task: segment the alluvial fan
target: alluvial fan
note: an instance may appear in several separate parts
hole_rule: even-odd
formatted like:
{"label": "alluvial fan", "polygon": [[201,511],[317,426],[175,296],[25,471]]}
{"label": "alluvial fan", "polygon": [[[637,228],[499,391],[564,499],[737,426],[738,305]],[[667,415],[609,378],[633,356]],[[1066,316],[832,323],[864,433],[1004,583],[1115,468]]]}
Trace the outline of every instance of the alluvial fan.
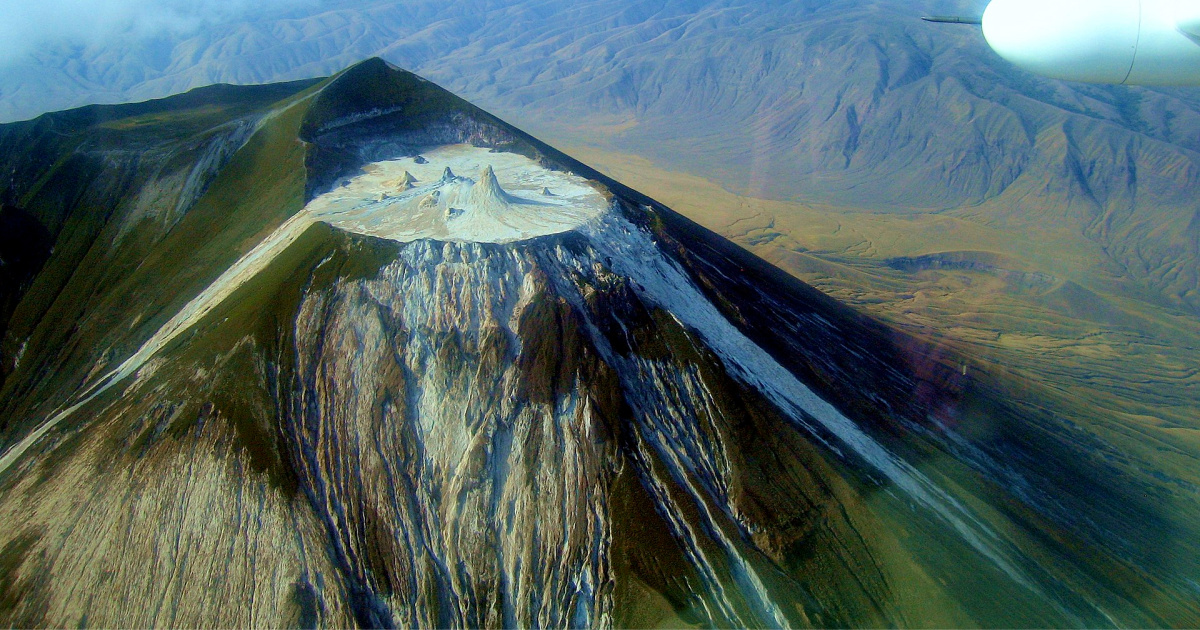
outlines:
{"label": "alluvial fan", "polygon": [[34,218],[56,245],[4,291],[0,483],[0,625],[450,627],[1177,625],[1197,620],[1192,567],[1174,564],[1140,530],[1156,523],[1153,500],[1051,430],[1053,418],[1018,415],[988,375],[968,377],[960,359],[862,317],[698,226],[409,73],[372,59],[326,81],[243,88],[215,87],[156,102],[70,111],[0,128],[5,211]]}

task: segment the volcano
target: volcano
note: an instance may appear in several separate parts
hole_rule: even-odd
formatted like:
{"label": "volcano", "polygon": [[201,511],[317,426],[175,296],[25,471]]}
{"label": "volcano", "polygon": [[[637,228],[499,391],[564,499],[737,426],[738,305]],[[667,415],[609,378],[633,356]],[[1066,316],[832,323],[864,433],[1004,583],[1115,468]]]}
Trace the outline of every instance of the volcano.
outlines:
{"label": "volcano", "polygon": [[836,302],[707,230],[410,73],[371,59],[327,80],[252,87],[217,86],[143,104],[84,108],[0,127],[4,207],[31,219],[49,250],[5,290],[0,446],[0,624],[23,626],[651,627],[1171,625],[1198,618],[1195,600],[1182,595],[1146,606],[1144,595],[1174,570],[1146,528],[1157,523],[1147,498],[1038,418],[1015,412],[996,373],[967,369],[967,359],[892,330]]}

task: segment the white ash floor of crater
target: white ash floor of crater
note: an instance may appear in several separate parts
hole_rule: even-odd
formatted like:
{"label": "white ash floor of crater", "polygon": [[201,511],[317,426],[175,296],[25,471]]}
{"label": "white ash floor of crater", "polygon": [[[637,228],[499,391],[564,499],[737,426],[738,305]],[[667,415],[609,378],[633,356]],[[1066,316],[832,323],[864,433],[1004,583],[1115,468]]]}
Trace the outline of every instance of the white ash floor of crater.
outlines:
{"label": "white ash floor of crater", "polygon": [[[403,242],[425,239],[464,242],[505,243],[569,231],[605,213],[609,205],[604,196],[583,177],[544,168],[525,156],[466,145],[449,145],[412,157],[373,163],[365,167],[363,174],[339,182],[339,187],[311,201],[305,211],[315,219],[348,231]],[[496,178],[488,183],[485,172],[490,166]],[[405,184],[405,173],[416,180]],[[447,167],[453,176],[443,177]]]}

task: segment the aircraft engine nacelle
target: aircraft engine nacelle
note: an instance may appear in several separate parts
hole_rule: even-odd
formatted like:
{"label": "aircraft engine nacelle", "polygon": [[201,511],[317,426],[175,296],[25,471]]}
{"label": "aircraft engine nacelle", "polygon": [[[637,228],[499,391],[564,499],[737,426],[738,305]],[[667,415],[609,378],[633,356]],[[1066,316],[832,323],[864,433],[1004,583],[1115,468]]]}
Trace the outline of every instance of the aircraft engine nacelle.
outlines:
{"label": "aircraft engine nacelle", "polygon": [[992,0],[984,12],[981,25],[987,42],[1000,56],[1022,68],[1049,77],[1083,82],[1138,85],[1200,85],[1200,0]]}

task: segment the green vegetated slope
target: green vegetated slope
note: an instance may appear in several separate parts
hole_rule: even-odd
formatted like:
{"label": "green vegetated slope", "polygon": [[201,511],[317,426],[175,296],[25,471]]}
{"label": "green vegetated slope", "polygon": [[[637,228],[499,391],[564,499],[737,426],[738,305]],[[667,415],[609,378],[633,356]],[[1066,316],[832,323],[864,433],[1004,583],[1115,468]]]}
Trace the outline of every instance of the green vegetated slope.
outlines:
{"label": "green vegetated slope", "polygon": [[273,363],[289,359],[278,333],[290,329],[291,308],[314,280],[311,270],[325,260],[325,272],[347,273],[346,257],[360,253],[326,228],[315,226],[206,322],[225,324],[215,331],[201,330],[163,354],[157,369],[145,370],[126,391],[102,396],[80,410],[74,426],[61,429],[38,456],[5,475],[0,508],[24,547],[6,546],[3,559],[6,581],[0,582],[0,618],[13,625],[220,626],[352,627],[355,618],[338,586],[337,568],[326,550],[326,532],[298,486],[284,445]]}
{"label": "green vegetated slope", "polygon": [[[1120,601],[1152,602],[1153,611],[1186,610],[1193,591],[1192,562],[1198,551],[1191,539],[1200,531],[1200,476],[1196,472],[1195,402],[1185,391],[1194,385],[1187,375],[1132,376],[1116,387],[1092,381],[1096,374],[1116,374],[1098,356],[1099,370],[1068,362],[1031,345],[1024,354],[1008,353],[973,341],[964,331],[982,335],[999,321],[1062,336],[1102,336],[1113,331],[1102,323],[1114,310],[1094,312],[1086,322],[1063,317],[1064,311],[1023,308],[1020,298],[1039,293],[1055,280],[1043,274],[1011,271],[1015,261],[987,252],[961,252],[915,260],[894,255],[882,263],[855,257],[787,250],[781,245],[810,234],[814,224],[844,221],[845,214],[736,198],[674,173],[663,174],[669,181],[684,180],[683,189],[654,185],[653,169],[635,160],[639,175],[629,179],[670,194],[680,207],[710,221],[736,207],[739,218],[722,228],[735,241],[792,274],[918,338],[934,342],[930,345],[901,337],[902,353],[921,375],[952,373],[965,392],[962,399],[929,411],[931,427],[950,427],[960,438],[947,448],[909,435],[902,441],[923,455],[919,469],[966,496],[996,531],[1021,532],[1020,548],[1065,584],[1075,582],[1066,566],[1088,566],[1089,585],[1066,588],[1111,589],[1105,610],[1115,618]],[[944,308],[932,299],[897,313],[900,289],[926,291],[927,279],[910,268],[944,269],[970,289],[951,295],[960,302]],[[971,473],[989,469],[965,455],[978,449],[997,454],[996,467],[981,478]],[[997,304],[991,311],[971,311],[961,301],[978,296]],[[874,227],[884,240],[897,232],[860,222],[840,225],[835,231]],[[1137,337],[1163,353],[1165,333],[1156,342],[1134,329],[1115,331]],[[1142,369],[1164,360],[1162,356],[1132,358],[1134,367]],[[754,228],[789,215],[789,210],[801,214],[795,222]],[[914,401],[926,398],[930,392],[921,385],[910,392]],[[1150,395],[1129,391],[1148,382],[1156,392]],[[1043,500],[1055,506],[1049,512],[1028,507]],[[756,216],[750,209],[779,211],[775,217]],[[1178,327],[1175,339],[1188,339],[1187,327]],[[1114,534],[1125,542],[1101,542]],[[1189,353],[1186,347],[1173,352],[1177,358]],[[1019,480],[1002,472],[1018,471]],[[764,231],[775,235],[758,241]]]}
{"label": "green vegetated slope", "polygon": [[2,355],[9,377],[4,381],[2,422],[6,440],[63,402],[61,393],[72,392],[130,354],[185,303],[303,204],[305,150],[297,135],[304,108],[304,83],[256,88],[212,88],[161,101],[129,106],[100,107],[44,116],[32,122],[5,126],[2,140],[9,169],[23,176],[10,181],[0,195],[44,224],[55,241],[52,255],[23,295],[7,326]]}
{"label": "green vegetated slope", "polygon": [[[411,391],[396,371],[416,345],[405,330],[339,329],[337,317],[365,311],[381,327],[396,317],[374,301],[372,282],[397,255],[396,245],[316,225],[126,384],[91,401],[0,478],[0,515],[17,527],[0,538],[0,621],[21,625],[347,625],[373,622],[383,601],[415,625],[499,625],[507,619],[491,569],[465,576],[429,560],[403,565],[401,539],[436,547],[437,537],[380,516],[412,518],[422,507],[395,496],[409,491],[433,506],[442,496],[414,489],[422,467],[388,468],[388,457],[418,457],[426,447],[397,411]],[[718,558],[718,533],[729,535],[795,625],[1186,625],[1198,615],[1189,583],[1199,535],[1193,449],[1090,412],[1087,401],[1041,374],[1007,373],[1003,355],[962,357],[912,342],[913,371],[980,370],[955,413],[929,421],[956,423],[968,440],[961,453],[929,436],[882,425],[928,477],[971,507],[1050,596],[1035,599],[976,556],[945,523],[923,516],[903,497],[805,438],[765,400],[734,380],[692,334],[663,313],[642,313],[630,353],[688,375],[671,397],[699,390],[700,447],[720,449],[734,483],[723,491],[728,507],[686,496],[706,482],[698,469],[675,477],[657,456],[635,461],[633,444],[649,435],[610,394],[616,378],[596,365],[565,302],[546,302],[547,312],[530,310],[528,339],[542,337],[518,402],[578,379],[603,419],[581,444],[613,460],[581,462],[603,491],[576,500],[608,509],[616,624],[633,627],[721,623],[676,527],[718,527],[694,548]],[[464,113],[495,127],[468,131],[561,161],[564,156],[409,74],[370,61],[326,83],[224,89],[147,104],[67,112],[0,128],[0,147],[35,146],[35,150],[3,152],[20,188],[0,188],[0,200],[39,222],[55,245],[37,273],[39,239],[29,239],[25,268],[1,286],[0,305],[16,301],[5,333],[0,445],[9,446],[131,353],[198,292],[304,204],[318,175],[325,179],[354,163],[338,134],[370,134],[373,128],[345,122],[359,112],[395,108],[401,130]],[[890,271],[861,272],[871,288],[906,283],[903,275],[947,271],[983,280],[1006,266],[1003,258],[959,255],[936,259],[889,257]],[[495,371],[493,349],[452,330],[442,331],[428,373],[447,383]],[[999,445],[1033,461],[1000,462],[1037,478],[1039,501],[1063,502],[1053,518],[971,462],[970,448]],[[488,467],[501,444],[481,431],[452,473],[434,470],[450,497],[500,483]],[[568,423],[542,404],[547,424],[511,448],[533,485],[540,467],[555,465]],[[1051,308],[1093,311],[1086,292],[1064,284],[1045,290],[1036,276],[1016,278]],[[353,393],[339,372],[366,358],[371,369],[349,374],[389,386],[366,392],[359,415],[342,419],[333,403]],[[427,573],[473,588],[462,611],[441,609],[445,595],[421,581]],[[520,526],[482,530],[472,520],[454,549],[529,533]],[[711,236],[678,217],[657,224],[660,237],[711,243]],[[511,505],[568,504],[564,489],[523,495]],[[1095,598],[1112,618],[1071,616],[1075,603]],[[596,313],[631,288],[621,284],[593,293]],[[656,491],[682,507],[674,523],[654,507]],[[742,590],[726,558],[717,584]],[[752,618],[756,604],[738,601],[736,613]],[[1048,480],[1058,475],[1064,487],[1061,498]],[[564,547],[584,535],[569,528]]]}

